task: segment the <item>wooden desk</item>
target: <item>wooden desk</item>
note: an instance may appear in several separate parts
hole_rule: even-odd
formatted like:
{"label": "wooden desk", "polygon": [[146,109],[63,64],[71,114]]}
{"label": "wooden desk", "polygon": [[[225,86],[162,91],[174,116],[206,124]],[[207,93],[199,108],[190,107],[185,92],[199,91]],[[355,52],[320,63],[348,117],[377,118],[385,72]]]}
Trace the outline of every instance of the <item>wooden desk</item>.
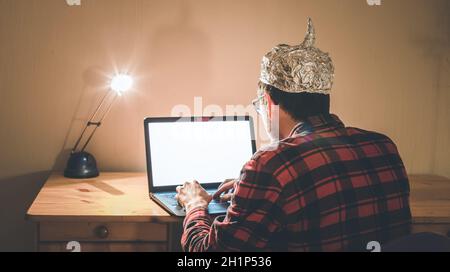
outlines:
{"label": "wooden desk", "polygon": [[179,233],[181,232],[180,219],[171,216],[153,201],[149,199],[147,177],[146,173],[103,173],[95,179],[77,180],[64,178],[62,174],[53,174],[47,181],[28,211],[27,217],[37,223],[37,250],[42,251],[67,251],[66,246],[69,241],[79,241],[83,251],[167,251],[179,250]]}
{"label": "wooden desk", "polygon": [[[64,178],[61,174],[55,174],[50,177],[30,208],[27,214],[28,218],[37,222],[37,250],[42,251],[67,251],[66,246],[69,241],[79,241],[83,251],[168,251],[179,250],[179,241],[181,232],[180,219],[171,216],[150,199],[148,193],[147,177],[145,173],[102,173],[99,178],[84,180],[72,180]],[[434,176],[410,176],[411,190],[411,206],[414,219],[413,232],[429,231],[450,235],[450,180]]]}

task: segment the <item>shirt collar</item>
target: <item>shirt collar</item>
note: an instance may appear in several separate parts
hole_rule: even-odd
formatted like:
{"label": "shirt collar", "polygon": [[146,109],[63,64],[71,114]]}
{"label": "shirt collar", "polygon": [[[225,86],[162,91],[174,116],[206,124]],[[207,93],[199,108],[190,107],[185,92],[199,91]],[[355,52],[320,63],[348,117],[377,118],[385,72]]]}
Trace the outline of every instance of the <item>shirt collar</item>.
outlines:
{"label": "shirt collar", "polygon": [[297,124],[292,130],[289,136],[290,137],[297,135],[304,136],[311,133],[318,133],[337,129],[345,127],[343,123],[337,116],[333,114],[327,115],[321,115],[311,116],[306,118],[302,121]]}

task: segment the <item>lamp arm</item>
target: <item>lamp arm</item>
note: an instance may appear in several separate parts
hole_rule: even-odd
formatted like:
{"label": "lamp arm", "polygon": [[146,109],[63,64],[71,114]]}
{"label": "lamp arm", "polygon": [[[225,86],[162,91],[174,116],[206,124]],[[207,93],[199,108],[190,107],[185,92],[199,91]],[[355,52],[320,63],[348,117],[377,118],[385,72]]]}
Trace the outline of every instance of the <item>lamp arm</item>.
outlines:
{"label": "lamp arm", "polygon": [[106,110],[98,122],[95,123],[91,122],[90,123],[91,125],[95,125],[96,126],[90,135],[83,147],[82,146],[81,152],[83,152],[91,140],[96,131],[101,125],[105,118],[107,116],[111,109],[118,95],[116,92],[112,100],[108,106]]}
{"label": "lamp arm", "polygon": [[117,96],[117,94],[115,94],[114,98],[101,118],[100,121],[96,122],[93,121],[98,114],[100,110],[103,106],[110,93],[110,91],[108,91],[103,97],[101,101],[87,123],[86,124],[81,134],[77,140],[71,152],[75,153],[88,128],[92,125],[95,125],[96,127],[93,131],[84,145],[81,151],[85,151],[84,150],[91,139],[96,130],[101,124],[106,115],[110,110],[113,103]]}

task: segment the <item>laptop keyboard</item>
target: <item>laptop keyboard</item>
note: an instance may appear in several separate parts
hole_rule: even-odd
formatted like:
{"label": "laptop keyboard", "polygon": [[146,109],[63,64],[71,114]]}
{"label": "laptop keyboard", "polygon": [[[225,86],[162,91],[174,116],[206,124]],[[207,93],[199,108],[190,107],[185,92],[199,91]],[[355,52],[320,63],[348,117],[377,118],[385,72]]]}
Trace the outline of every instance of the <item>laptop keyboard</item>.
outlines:
{"label": "laptop keyboard", "polygon": [[[176,198],[176,193],[165,193],[158,196],[163,197],[167,202],[169,204],[172,206],[178,206],[178,202]],[[213,199],[210,203],[210,205],[223,204],[215,199]],[[212,194],[216,191],[206,191],[210,194]]]}
{"label": "laptop keyboard", "polygon": [[173,206],[177,206],[178,204],[178,202],[176,198],[175,199],[176,193],[168,193],[166,194],[162,194],[159,196],[164,197],[168,204],[172,205]]}

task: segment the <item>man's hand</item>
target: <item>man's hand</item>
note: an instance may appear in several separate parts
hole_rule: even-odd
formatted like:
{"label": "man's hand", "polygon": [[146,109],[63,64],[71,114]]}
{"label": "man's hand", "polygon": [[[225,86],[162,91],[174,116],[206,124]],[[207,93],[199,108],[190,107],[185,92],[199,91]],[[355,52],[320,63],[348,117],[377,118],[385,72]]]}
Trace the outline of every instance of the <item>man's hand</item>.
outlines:
{"label": "man's hand", "polygon": [[190,182],[186,182],[183,186],[178,186],[176,189],[177,193],[176,198],[180,205],[185,207],[187,214],[191,210],[200,207],[207,208],[209,203],[212,199],[212,196],[207,193],[204,188],[195,180]]}
{"label": "man's hand", "polygon": [[234,186],[237,181],[238,180],[232,179],[227,179],[219,186],[218,190],[214,193],[213,197],[214,199],[218,199],[222,202],[226,202],[230,200],[233,194],[233,192],[229,192],[230,190],[234,188]]}

